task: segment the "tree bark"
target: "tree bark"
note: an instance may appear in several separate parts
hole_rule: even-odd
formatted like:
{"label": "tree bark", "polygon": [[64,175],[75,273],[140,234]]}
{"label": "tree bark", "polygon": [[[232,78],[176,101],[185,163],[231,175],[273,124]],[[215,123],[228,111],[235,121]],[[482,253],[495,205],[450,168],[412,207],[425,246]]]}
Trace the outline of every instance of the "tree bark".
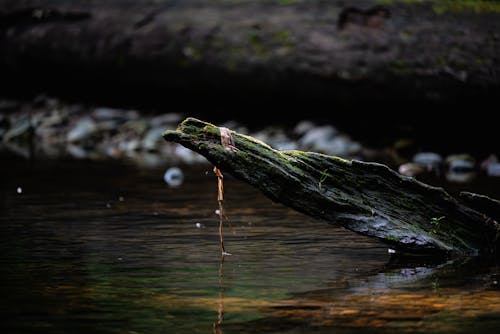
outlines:
{"label": "tree bark", "polygon": [[498,243],[499,224],[483,212],[478,212],[453,198],[441,188],[432,187],[409,177],[403,176],[381,164],[347,160],[312,152],[290,151],[278,151],[255,139],[226,129],[222,132],[217,126],[189,117],[174,131],[165,131],[164,138],[168,141],[176,142],[203,155],[220,169],[256,187],[273,200],[284,204],[301,212],[364,235],[377,238],[402,251],[476,255],[493,253]]}

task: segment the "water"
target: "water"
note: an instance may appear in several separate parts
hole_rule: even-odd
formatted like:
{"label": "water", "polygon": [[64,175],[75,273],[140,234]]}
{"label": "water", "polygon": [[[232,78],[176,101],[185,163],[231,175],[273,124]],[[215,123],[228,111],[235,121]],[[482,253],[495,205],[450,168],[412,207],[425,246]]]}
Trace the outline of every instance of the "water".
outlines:
{"label": "water", "polygon": [[2,269],[0,309],[4,333],[211,333],[467,333],[473,330],[483,333],[497,332],[500,326],[499,266],[492,262],[471,258],[445,262],[431,259],[391,257],[384,244],[309,218],[272,202],[250,187],[226,175],[225,181],[227,214],[231,219],[235,234],[225,227],[225,246],[232,255],[221,261],[217,233],[216,178],[209,165],[193,168],[182,167],[185,173],[184,184],[172,189],[162,180],[165,169],[139,169],[125,163],[94,163],[77,161],[37,162],[3,159],[1,168],[0,229],[1,234],[0,261]]}

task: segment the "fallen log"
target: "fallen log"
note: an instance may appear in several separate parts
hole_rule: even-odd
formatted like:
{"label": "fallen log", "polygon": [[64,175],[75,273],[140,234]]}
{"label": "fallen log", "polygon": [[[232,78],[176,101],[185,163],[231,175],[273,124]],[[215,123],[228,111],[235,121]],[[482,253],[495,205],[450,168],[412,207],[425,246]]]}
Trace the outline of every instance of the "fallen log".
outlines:
{"label": "fallen log", "polygon": [[443,253],[455,255],[482,255],[494,253],[498,244],[500,229],[499,224],[484,212],[479,212],[455,199],[442,189],[427,185],[412,178],[401,175],[382,164],[346,160],[313,152],[291,151],[279,151],[251,137],[244,135],[192,118],[188,118],[180,124],[177,130],[164,132],[164,140],[176,142],[202,155],[223,171],[258,188],[268,197],[306,214],[346,228],[366,236],[378,238],[392,247],[403,251],[433,253]]}

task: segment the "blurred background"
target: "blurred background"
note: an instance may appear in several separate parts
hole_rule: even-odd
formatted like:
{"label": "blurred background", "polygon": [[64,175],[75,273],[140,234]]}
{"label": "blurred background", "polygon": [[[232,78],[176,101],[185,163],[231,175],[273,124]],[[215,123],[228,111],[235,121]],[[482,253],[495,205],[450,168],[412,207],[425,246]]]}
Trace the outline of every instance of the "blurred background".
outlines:
{"label": "blurred background", "polygon": [[[311,149],[341,156],[380,160],[379,153],[389,150],[398,155],[393,164],[411,161],[415,153],[432,151],[446,158],[448,154],[468,153],[478,164],[498,152],[496,136],[500,68],[499,1],[379,1],[271,0],[256,1],[236,0],[195,0],[17,1],[1,0],[0,5],[0,99],[0,133],[3,150],[16,151],[12,146],[24,146],[31,137],[43,155],[61,155],[58,146],[71,146],[66,153],[83,158],[100,153],[110,157],[168,149],[159,138],[160,131],[173,126],[185,116],[195,116],[210,122],[229,125],[283,148]],[[324,142],[315,143],[303,136],[318,126],[325,132]]]}
{"label": "blurred background", "polygon": [[216,178],[208,161],[179,145],[165,142],[161,134],[191,116],[255,137],[280,150],[297,149],[386,164],[400,173],[446,189],[453,194],[465,190],[500,198],[499,126],[500,68],[500,0],[30,0],[0,0],[0,261],[2,265],[0,313],[7,319],[0,324],[7,332],[24,333],[223,333],[296,333],[313,330],[317,333],[441,333],[494,332],[500,327],[499,262],[466,258],[456,263],[426,258],[399,259],[382,243],[312,219],[273,202],[245,184],[225,175],[226,209],[237,234],[226,233],[226,246],[234,256],[218,259]]}

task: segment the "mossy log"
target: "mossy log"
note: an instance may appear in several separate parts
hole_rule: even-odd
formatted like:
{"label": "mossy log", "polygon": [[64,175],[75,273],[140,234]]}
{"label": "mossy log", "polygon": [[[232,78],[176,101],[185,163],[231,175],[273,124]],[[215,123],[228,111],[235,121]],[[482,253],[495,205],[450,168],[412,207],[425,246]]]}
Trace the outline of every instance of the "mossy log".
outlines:
{"label": "mossy log", "polygon": [[485,213],[474,210],[451,196],[441,188],[432,187],[409,177],[403,176],[382,164],[346,160],[313,152],[291,151],[279,151],[254,138],[225,129],[223,134],[230,134],[231,138],[221,138],[220,127],[189,117],[174,131],[165,131],[164,138],[168,141],[173,141],[201,154],[220,169],[256,187],[273,200],[284,204],[301,212],[364,235],[377,238],[397,249],[412,252],[440,253],[468,255],[490,254],[496,250],[500,225]]}

